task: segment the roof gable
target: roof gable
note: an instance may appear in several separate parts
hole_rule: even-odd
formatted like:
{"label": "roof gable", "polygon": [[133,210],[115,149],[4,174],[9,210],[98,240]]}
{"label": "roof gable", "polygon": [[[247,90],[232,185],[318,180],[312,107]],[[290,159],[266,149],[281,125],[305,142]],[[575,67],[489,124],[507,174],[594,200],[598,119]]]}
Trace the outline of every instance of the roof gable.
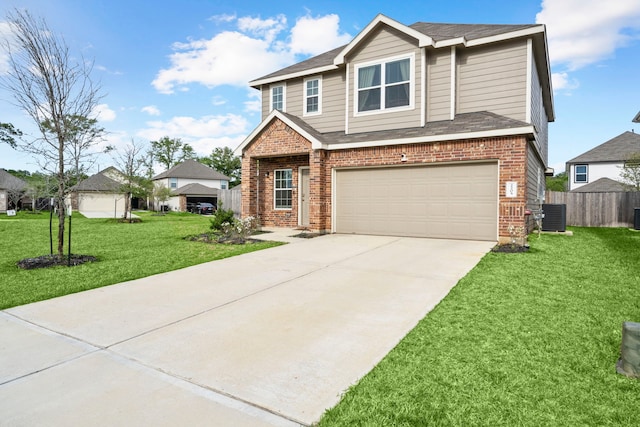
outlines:
{"label": "roof gable", "polygon": [[218,189],[210,187],[197,183],[190,183],[172,191],[172,195],[185,195],[210,196],[214,196],[218,194]]}
{"label": "roof gable", "polygon": [[609,162],[623,162],[632,154],[640,152],[640,135],[627,131],[584,153],[568,161],[567,164],[580,163]]}
{"label": "roof gable", "polygon": [[0,168],[0,189],[22,189],[27,187],[27,183],[23,180],[11,174],[3,168]]}
{"label": "roof gable", "polygon": [[216,170],[205,165],[195,160],[189,159],[178,164],[164,172],[153,177],[152,180],[157,180],[165,178],[179,178],[196,179],[219,180],[227,180],[231,179]]}
{"label": "roof gable", "polygon": [[579,187],[571,191],[572,193],[579,192],[623,192],[629,190],[629,186],[625,184],[615,180],[605,177]]}
{"label": "roof gable", "polygon": [[71,188],[72,191],[83,191],[106,192],[118,192],[122,184],[122,182],[112,178],[123,177],[122,173],[114,167],[109,167],[80,182]]}

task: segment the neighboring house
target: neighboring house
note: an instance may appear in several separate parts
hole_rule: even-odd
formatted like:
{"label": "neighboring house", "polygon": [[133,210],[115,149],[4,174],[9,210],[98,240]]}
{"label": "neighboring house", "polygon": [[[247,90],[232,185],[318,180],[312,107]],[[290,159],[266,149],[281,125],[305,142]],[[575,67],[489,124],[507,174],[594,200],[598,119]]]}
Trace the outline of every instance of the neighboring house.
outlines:
{"label": "neighboring house", "polygon": [[262,95],[262,123],[235,149],[242,157],[242,216],[258,215],[263,225],[308,228],[316,231],[463,239],[508,240],[510,226],[530,226],[526,213],[544,201],[545,175],[548,171],[548,122],[554,120],[554,113],[545,29],[544,25],[481,25],[417,23],[407,26],[380,14],[348,44],[250,82]]}
{"label": "neighboring house", "polygon": [[88,216],[102,216],[118,218],[124,217],[125,201],[126,196],[121,189],[125,179],[122,173],[114,167],[109,167],[96,174],[80,182],[71,188],[70,197],[72,209]]}
{"label": "neighboring house", "polygon": [[[566,162],[566,167],[568,178],[568,191],[580,190],[584,192],[595,188],[602,192],[606,188],[610,191],[625,191],[619,189],[622,187],[620,173],[630,155],[640,152],[640,135],[628,131]],[[601,182],[596,186],[592,185],[603,178],[609,179]],[[587,186],[587,190],[581,188]]]}
{"label": "neighboring house", "polygon": [[228,189],[228,184],[230,178],[211,168],[194,160],[187,160],[180,163],[166,171],[152,178],[155,187],[164,186],[170,189],[172,196],[166,204],[170,210],[177,211],[186,211],[190,206],[200,202],[207,202],[217,206],[217,201],[218,189]]}
{"label": "neighboring house", "polygon": [[638,112],[634,118],[633,117],[632,122],[636,123],[640,123],[640,112]]}
{"label": "neighboring house", "polygon": [[[23,180],[14,176],[1,167],[0,170],[0,213],[6,213],[7,210],[12,209],[17,209],[20,205],[20,201],[17,202],[18,206],[14,206],[14,194],[17,199],[19,194],[24,193],[28,184]],[[22,199],[22,195],[18,198]]]}

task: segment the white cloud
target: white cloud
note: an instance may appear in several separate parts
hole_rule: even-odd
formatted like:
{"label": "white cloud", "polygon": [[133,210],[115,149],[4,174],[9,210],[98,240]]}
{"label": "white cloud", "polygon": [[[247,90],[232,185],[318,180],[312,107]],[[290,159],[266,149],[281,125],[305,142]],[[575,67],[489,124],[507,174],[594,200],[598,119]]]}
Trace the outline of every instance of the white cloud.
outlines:
{"label": "white cloud", "polygon": [[156,141],[166,135],[172,138],[179,138],[184,142],[190,144],[196,152],[202,155],[210,154],[213,148],[228,146],[235,148],[234,144],[238,144],[245,138],[249,131],[249,123],[243,116],[232,114],[212,116],[205,116],[198,118],[182,116],[174,117],[168,121],[155,121],[147,122],[147,128],[139,131],[136,136]]}
{"label": "white cloud", "polygon": [[287,31],[287,18],[283,15],[265,19],[250,17],[240,17],[221,15],[210,19],[219,22],[228,22],[237,21],[237,31],[222,31],[209,39],[190,40],[173,44],[174,53],[169,56],[170,64],[168,68],[160,70],[152,84],[159,92],[168,94],[180,90],[188,90],[187,85],[197,83],[210,88],[222,85],[246,86],[248,82],[293,63],[298,55],[318,54],[346,43],[352,38],[349,34],[341,33],[339,29],[339,18],[336,14],[316,17],[307,16],[300,18],[290,32]]}
{"label": "white cloud", "polygon": [[14,36],[13,36],[10,24],[7,22],[0,22],[0,75],[6,74],[9,70],[9,56],[4,46],[8,46],[11,48],[16,48],[16,41]]}
{"label": "white cloud", "polygon": [[102,122],[110,122],[116,119],[116,112],[109,108],[108,104],[99,104],[94,108],[93,113],[96,119]]}
{"label": "white cloud", "polygon": [[209,21],[211,21],[217,24],[225,23],[229,23],[235,21],[238,17],[234,14],[217,14],[219,15],[214,15],[209,18]]}
{"label": "white cloud", "polygon": [[146,113],[152,116],[157,116],[161,115],[161,113],[159,109],[154,105],[150,105],[142,108],[141,111]]}
{"label": "white cloud", "polygon": [[320,54],[342,45],[346,44],[351,41],[352,35],[345,33],[340,33],[339,24],[339,16],[334,14],[324,16],[315,18],[307,16],[298,19],[295,26],[291,29],[291,36],[290,49],[295,54],[306,54],[315,55]]}
{"label": "white cloud", "polygon": [[536,15],[536,22],[546,24],[549,47],[550,60],[554,66],[562,65],[570,72],[611,57],[617,49],[624,46],[638,38],[640,27],[640,2],[636,0],[616,0],[612,1],[592,0],[542,0],[542,11]]}
{"label": "white cloud", "polygon": [[224,97],[217,95],[213,97],[211,101],[212,105],[217,106],[221,106],[226,104],[227,102],[227,101]]}
{"label": "white cloud", "polygon": [[245,111],[251,113],[257,113],[261,112],[262,108],[262,102],[261,93],[254,89],[249,89],[248,96],[248,100],[244,102],[245,107]]}
{"label": "white cloud", "polygon": [[552,86],[554,91],[563,90],[570,90],[579,88],[579,83],[575,80],[570,78],[568,72],[562,72],[558,73],[552,73]]}

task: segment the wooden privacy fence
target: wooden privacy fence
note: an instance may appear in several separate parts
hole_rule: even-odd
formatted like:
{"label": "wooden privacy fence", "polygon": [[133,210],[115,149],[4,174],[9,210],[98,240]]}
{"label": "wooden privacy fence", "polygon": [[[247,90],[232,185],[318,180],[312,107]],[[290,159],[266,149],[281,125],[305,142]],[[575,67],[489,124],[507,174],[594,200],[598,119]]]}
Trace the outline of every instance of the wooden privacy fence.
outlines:
{"label": "wooden privacy fence", "polygon": [[239,188],[238,189],[228,190],[218,190],[218,206],[220,206],[220,202],[222,202],[222,209],[232,209],[236,217],[240,217],[241,213],[241,192]]}
{"label": "wooden privacy fence", "polygon": [[566,225],[592,227],[634,227],[634,208],[640,208],[640,192],[628,192],[580,193],[546,191],[546,203],[557,204],[566,204]]}

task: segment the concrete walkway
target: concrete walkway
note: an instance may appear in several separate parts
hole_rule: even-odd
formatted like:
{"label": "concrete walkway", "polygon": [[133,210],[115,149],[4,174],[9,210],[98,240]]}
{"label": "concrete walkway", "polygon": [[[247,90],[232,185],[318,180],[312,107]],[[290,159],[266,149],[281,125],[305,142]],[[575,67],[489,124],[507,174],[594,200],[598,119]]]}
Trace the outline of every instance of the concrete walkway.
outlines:
{"label": "concrete walkway", "polygon": [[[296,243],[15,308],[0,312],[0,424],[15,426],[66,426],[70,425],[119,426],[278,426],[309,425],[319,420],[325,409],[335,406],[343,392],[376,365],[455,285],[494,244],[490,242],[459,241],[347,235],[330,235],[307,239],[297,239]],[[283,239],[295,233],[276,231],[270,237]]]}

